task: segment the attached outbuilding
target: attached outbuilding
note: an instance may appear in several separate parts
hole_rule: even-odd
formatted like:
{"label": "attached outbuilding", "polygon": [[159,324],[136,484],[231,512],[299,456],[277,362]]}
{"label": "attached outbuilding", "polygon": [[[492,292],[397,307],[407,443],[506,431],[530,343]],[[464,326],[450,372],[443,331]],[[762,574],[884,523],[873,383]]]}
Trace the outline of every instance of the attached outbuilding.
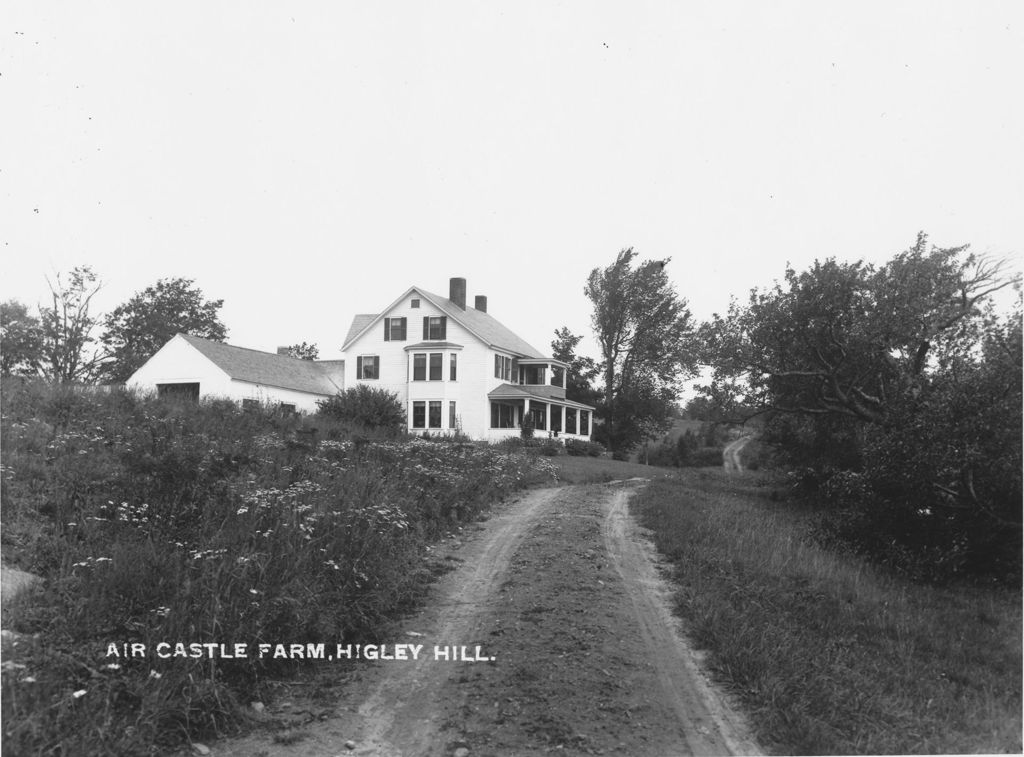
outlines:
{"label": "attached outbuilding", "polygon": [[128,379],[126,387],[140,391],[152,392],[161,396],[176,395],[195,400],[203,398],[227,398],[245,405],[252,403],[279,405],[284,410],[300,412],[316,412],[318,401],[335,395],[344,389],[344,360],[313,361],[230,345],[185,334],[178,334],[169,341]]}

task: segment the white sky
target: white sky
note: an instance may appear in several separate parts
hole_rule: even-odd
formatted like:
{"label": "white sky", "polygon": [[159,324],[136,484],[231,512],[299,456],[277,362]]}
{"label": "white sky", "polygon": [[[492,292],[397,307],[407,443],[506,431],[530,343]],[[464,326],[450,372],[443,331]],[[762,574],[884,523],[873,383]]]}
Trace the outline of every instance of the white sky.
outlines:
{"label": "white sky", "polygon": [[1024,2],[720,2],[64,3],[7,1],[0,15],[0,296],[36,305],[47,293],[44,276],[89,263],[107,283],[97,306],[105,312],[162,277],[191,277],[209,298],[223,298],[230,343],[262,349],[305,340],[319,344],[322,358],[336,357],[353,314],[378,311],[413,284],[446,295],[451,275],[468,278],[468,295],[486,294],[490,312],[543,351],[560,325],[588,335],[590,306],[582,291],[588,272],[633,245],[644,258],[673,258],[668,270],[698,319],[727,308],[729,298],[782,277],[787,260],[801,269],[817,258],[883,260],[912,244],[919,229],[942,247],[971,243],[974,250],[1019,258],[1024,248]]}

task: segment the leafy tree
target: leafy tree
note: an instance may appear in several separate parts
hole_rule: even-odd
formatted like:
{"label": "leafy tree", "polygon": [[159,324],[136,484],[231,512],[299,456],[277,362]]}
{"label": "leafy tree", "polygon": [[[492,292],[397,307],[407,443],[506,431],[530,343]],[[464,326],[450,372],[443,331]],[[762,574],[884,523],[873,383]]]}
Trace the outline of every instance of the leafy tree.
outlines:
{"label": "leafy tree", "polygon": [[293,357],[311,361],[316,361],[319,357],[318,345],[301,342],[284,348],[284,353]]}
{"label": "leafy tree", "polygon": [[25,304],[12,300],[0,303],[0,370],[3,376],[18,375],[32,375],[39,372],[42,354],[43,336],[39,319],[29,314]]}
{"label": "leafy tree", "polygon": [[990,294],[1018,283],[1020,277],[1004,275],[1001,263],[972,255],[964,248],[929,248],[922,233],[914,246],[881,266],[825,260],[800,273],[788,269],[784,282],[767,291],[753,290],[745,307],[733,302],[728,314],[702,326],[706,360],[714,364],[714,378],[706,393],[727,413],[741,417],[768,414],[767,435],[794,464],[807,467],[801,481],[817,489],[821,501],[832,504],[829,519],[837,534],[878,557],[912,571],[937,577],[962,572],[1017,573],[1020,565],[1021,372],[1020,313],[1000,320],[991,309]]}
{"label": "leafy tree", "polygon": [[592,382],[598,377],[599,369],[593,358],[577,355],[575,349],[584,337],[575,335],[566,327],[554,331],[556,337],[551,343],[552,357],[569,365],[569,373],[566,384],[566,395],[568,399],[587,404],[595,405],[602,395],[599,390],[594,389]]}
{"label": "leafy tree", "polygon": [[174,278],[159,280],[113,310],[104,321],[105,330],[102,336],[110,360],[105,367],[107,377],[114,382],[124,382],[161,347],[178,333],[185,333],[216,341],[224,341],[228,332],[217,316],[224,300],[207,300],[191,279]]}
{"label": "leafy tree", "polygon": [[42,337],[41,373],[48,379],[63,383],[94,380],[99,372],[103,355],[91,346],[96,343],[92,334],[99,321],[90,311],[92,299],[103,285],[89,266],[80,266],[74,268],[64,279],[59,273],[53,282],[47,280],[51,293],[52,307],[40,307],[40,322]]}
{"label": "leafy tree", "polygon": [[736,411],[741,400],[755,413],[768,410],[806,415],[839,415],[870,423],[886,424],[890,409],[902,398],[920,393],[929,357],[946,343],[953,344],[982,312],[981,305],[990,294],[1014,282],[1001,276],[1001,264],[965,253],[966,247],[928,249],[926,235],[920,234],[915,245],[879,269],[862,262],[841,263],[831,259],[816,263],[805,273],[787,269],[784,282],[767,291],[753,290],[745,307],[733,302],[726,317],[716,316],[701,329],[705,361],[714,365],[713,381],[704,391],[726,411]]}
{"label": "leafy tree", "polygon": [[318,401],[319,413],[366,430],[379,431],[389,435],[396,436],[405,432],[407,419],[404,406],[396,394],[386,390],[359,384],[325,400]]}
{"label": "leafy tree", "polygon": [[634,446],[654,427],[659,428],[679,395],[679,382],[693,371],[695,355],[691,349],[691,317],[686,301],[678,296],[665,271],[669,259],[639,262],[633,248],[621,250],[611,266],[592,269],[584,292],[593,304],[592,323],[603,356],[599,367],[603,380],[603,399],[600,409],[603,422],[599,435],[613,451],[627,450]]}

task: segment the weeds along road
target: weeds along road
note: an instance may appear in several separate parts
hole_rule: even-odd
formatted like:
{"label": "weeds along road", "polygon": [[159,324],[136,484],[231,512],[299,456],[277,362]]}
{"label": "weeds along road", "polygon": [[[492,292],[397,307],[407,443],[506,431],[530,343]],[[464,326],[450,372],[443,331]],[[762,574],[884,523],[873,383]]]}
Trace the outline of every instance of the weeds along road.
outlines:
{"label": "weeds along road", "polygon": [[[287,744],[276,743],[272,732],[258,732],[243,740],[213,744],[213,755],[441,755],[469,755],[595,754],[669,757],[673,755],[758,753],[743,722],[706,680],[669,611],[668,591],[656,568],[654,552],[628,514],[627,499],[640,483],[634,481],[530,491],[485,523],[450,555],[460,567],[441,578],[421,613],[404,621],[395,643],[424,645],[417,661],[360,662],[356,673],[333,693],[335,699],[318,720],[288,733]],[[470,657],[495,658],[481,662],[435,660],[434,646],[467,648]],[[290,710],[314,708],[292,701]]]}

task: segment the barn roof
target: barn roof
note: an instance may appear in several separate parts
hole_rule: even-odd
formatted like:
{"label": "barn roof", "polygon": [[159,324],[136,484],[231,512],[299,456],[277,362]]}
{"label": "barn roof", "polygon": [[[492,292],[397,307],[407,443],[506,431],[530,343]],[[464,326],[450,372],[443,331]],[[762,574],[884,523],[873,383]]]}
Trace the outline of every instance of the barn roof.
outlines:
{"label": "barn roof", "polygon": [[235,380],[323,395],[334,395],[343,389],[330,378],[328,364],[335,368],[339,361],[325,361],[324,366],[318,362],[226,344],[185,334],[178,334],[182,338]]}

